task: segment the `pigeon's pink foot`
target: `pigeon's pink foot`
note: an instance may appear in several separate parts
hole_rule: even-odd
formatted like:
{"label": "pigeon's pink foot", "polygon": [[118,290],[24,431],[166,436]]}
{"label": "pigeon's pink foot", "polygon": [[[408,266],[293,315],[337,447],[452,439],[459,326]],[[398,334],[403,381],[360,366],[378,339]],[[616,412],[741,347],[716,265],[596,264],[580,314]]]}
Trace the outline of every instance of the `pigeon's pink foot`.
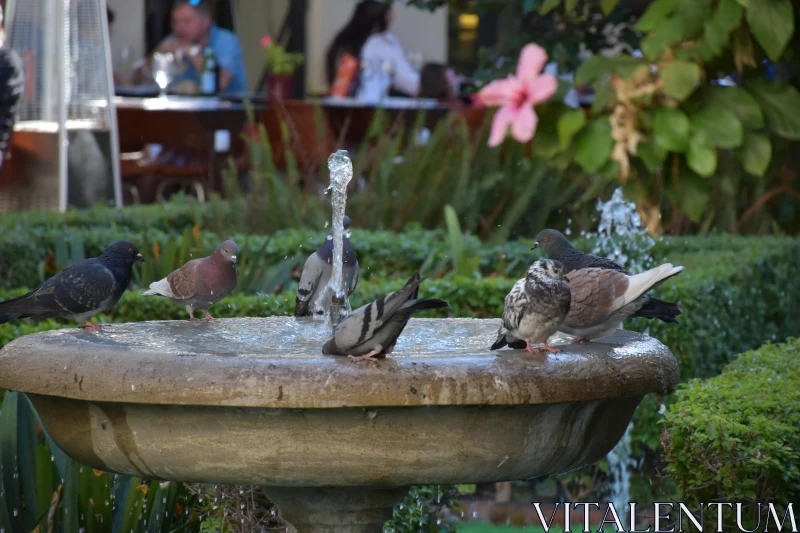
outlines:
{"label": "pigeon's pink foot", "polygon": [[544,351],[551,353],[559,353],[561,350],[550,346],[546,343],[544,343],[543,347],[539,350]]}
{"label": "pigeon's pink foot", "polygon": [[526,341],[527,344],[525,349],[524,350],[524,351],[532,353],[538,352],[540,350],[536,349],[533,349],[531,346],[529,341]]}
{"label": "pigeon's pink foot", "polygon": [[87,321],[85,325],[80,327],[83,329],[93,330],[95,331],[103,329],[104,328],[100,325],[95,324],[88,321]]}
{"label": "pigeon's pink foot", "polygon": [[359,356],[348,355],[348,358],[353,361],[365,361],[363,360],[373,361],[377,362],[376,356],[382,355],[382,348],[377,348],[366,354]]}
{"label": "pigeon's pink foot", "polygon": [[190,318],[187,320],[191,321],[195,321],[199,320],[193,315],[195,314],[190,314]]}
{"label": "pigeon's pink foot", "polygon": [[586,342],[590,342],[588,341],[590,340],[583,337],[577,336],[571,342],[571,344],[578,344]]}
{"label": "pigeon's pink foot", "polygon": [[211,316],[207,310],[205,313],[205,317],[201,320],[206,321],[216,320]]}

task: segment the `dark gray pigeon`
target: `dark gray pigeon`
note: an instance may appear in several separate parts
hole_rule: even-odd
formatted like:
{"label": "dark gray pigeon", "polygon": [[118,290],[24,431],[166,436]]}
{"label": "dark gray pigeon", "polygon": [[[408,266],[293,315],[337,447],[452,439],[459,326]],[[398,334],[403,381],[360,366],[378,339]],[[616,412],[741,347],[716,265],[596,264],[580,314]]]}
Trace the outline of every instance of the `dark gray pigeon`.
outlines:
{"label": "dark gray pigeon", "polygon": [[[333,241],[330,235],[325,243],[315,252],[308,257],[304,265],[297,292],[295,313],[296,317],[310,316],[315,313],[322,314],[329,304],[321,301],[322,296],[332,274]],[[342,275],[345,287],[345,293],[349,296],[354,292],[358,283],[359,267],[355,253],[346,234],[343,238],[343,264]],[[345,215],[343,222],[345,233],[349,228],[351,219]]]}
{"label": "dark gray pigeon", "polygon": [[212,320],[213,318],[208,311],[209,307],[231,294],[236,287],[238,280],[236,266],[238,247],[234,241],[226,239],[211,256],[192,260],[163,279],[150,284],[149,290],[142,294],[147,295],[158,295],[168,297],[174,302],[184,305],[190,316],[189,320],[195,320],[194,310],[198,309],[205,312],[204,320]]}
{"label": "dark gray pigeon", "polygon": [[646,293],[665,281],[683,271],[684,267],[667,263],[636,275],[629,275],[615,270],[598,268],[590,268],[575,270],[565,276],[571,292],[571,306],[568,314],[557,330],[576,336],[572,343],[608,336],[621,326],[623,321],[636,313],[647,300]]}
{"label": "dark gray pigeon", "polygon": [[[589,268],[597,268],[617,271],[627,275],[631,274],[620,265],[612,260],[607,258],[586,254],[574,248],[564,235],[556,230],[550,229],[545,229],[538,234],[532,249],[540,248],[546,252],[549,258],[557,260],[563,263],[567,273],[580,269]],[[677,316],[682,313],[679,305],[654,298],[648,295],[642,303],[642,306],[630,317],[634,318],[638,317],[648,319],[657,318],[666,323],[678,323]]]}
{"label": "dark gray pigeon", "polygon": [[99,257],[87,259],[69,266],[48,279],[36,289],[20,297],[0,303],[0,324],[19,318],[29,318],[41,319],[59,317],[65,317],[78,322],[86,322],[84,327],[101,330],[101,326],[89,322],[90,318],[112,307],[119,299],[128,286],[132,275],[132,266],[135,261],[144,262],[144,258],[135,245],[127,241],[120,241],[109,246]]}
{"label": "dark gray pigeon", "polygon": [[[557,354],[558,349],[550,347],[547,343],[548,338],[556,331],[570,310],[570,289],[563,280],[564,268],[560,262],[544,258],[533,263],[526,273],[526,277],[517,281],[505,299],[502,325],[498,332],[498,337],[491,349],[498,349],[508,344],[513,347],[520,346],[521,341],[525,345],[521,347],[527,351],[546,351]],[[531,348],[531,343],[543,343],[543,347],[536,349]]]}
{"label": "dark gray pigeon", "polygon": [[397,340],[414,312],[448,307],[448,302],[438,299],[418,299],[418,289],[424,278],[420,277],[419,273],[415,273],[401,290],[391,293],[352,312],[335,328],[334,335],[324,345],[322,350],[324,354],[335,355],[347,355],[354,360],[374,360],[392,352]]}

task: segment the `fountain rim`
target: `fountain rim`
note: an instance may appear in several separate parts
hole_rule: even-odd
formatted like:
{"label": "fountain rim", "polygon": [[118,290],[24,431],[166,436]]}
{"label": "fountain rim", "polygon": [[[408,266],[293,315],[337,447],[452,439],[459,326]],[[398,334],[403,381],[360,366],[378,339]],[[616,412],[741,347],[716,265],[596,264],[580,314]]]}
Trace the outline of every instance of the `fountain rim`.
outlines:
{"label": "fountain rim", "polygon": [[[354,363],[342,356],[249,355],[245,358],[229,355],[160,353],[149,350],[118,350],[99,348],[88,354],[85,345],[52,343],[52,337],[66,330],[54,330],[20,337],[0,350],[0,388],[35,394],[95,402],[197,406],[216,406],[288,409],[407,407],[424,406],[506,406],[587,401],[668,392],[679,382],[678,361],[662,343],[644,335],[623,330],[592,344],[559,346],[563,351],[556,355],[528,354],[511,350],[453,355],[438,353],[411,355],[391,355],[377,364]],[[426,319],[450,322],[458,319]]]}

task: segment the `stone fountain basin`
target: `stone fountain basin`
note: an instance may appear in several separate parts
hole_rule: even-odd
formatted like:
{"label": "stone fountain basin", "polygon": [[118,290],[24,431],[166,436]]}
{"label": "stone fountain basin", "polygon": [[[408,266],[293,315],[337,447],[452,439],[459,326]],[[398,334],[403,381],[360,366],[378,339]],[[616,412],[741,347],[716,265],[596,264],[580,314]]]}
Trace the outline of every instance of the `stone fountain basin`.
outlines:
{"label": "stone fountain basin", "polygon": [[[598,343],[564,346],[560,354],[531,354],[514,351],[489,352],[499,320],[412,319],[394,354],[377,365],[319,353],[326,330],[322,321],[275,318],[220,319],[210,323],[154,322],[112,325],[97,333],[72,328],[21,337],[0,350],[0,387],[26,392],[52,438],[71,458],[95,468],[144,477],[184,481],[288,487],[402,487],[414,484],[441,484],[522,479],[567,471],[601,459],[619,440],[644,394],[670,390],[679,380],[677,361],[661,343],[643,335],[622,331]],[[550,343],[568,342],[567,336]]]}

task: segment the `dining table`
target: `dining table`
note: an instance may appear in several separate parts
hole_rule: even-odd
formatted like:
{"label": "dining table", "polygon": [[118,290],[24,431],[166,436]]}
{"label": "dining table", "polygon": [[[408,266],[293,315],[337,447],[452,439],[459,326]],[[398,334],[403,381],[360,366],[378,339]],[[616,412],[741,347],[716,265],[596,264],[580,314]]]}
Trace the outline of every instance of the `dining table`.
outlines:
{"label": "dining table", "polygon": [[[251,101],[244,97],[235,99],[217,97],[168,95],[151,97],[119,96],[114,97],[120,149],[123,154],[140,151],[145,146],[157,145],[162,149],[183,155],[174,160],[186,161],[189,153],[194,161],[200,161],[202,167],[207,168],[207,186],[210,191],[221,191],[221,170],[229,154],[236,159],[246,156],[246,147],[241,137],[246,130],[248,119],[248,108],[258,113],[264,110],[264,101],[256,98]],[[180,165],[181,163],[173,161],[164,164]]]}

